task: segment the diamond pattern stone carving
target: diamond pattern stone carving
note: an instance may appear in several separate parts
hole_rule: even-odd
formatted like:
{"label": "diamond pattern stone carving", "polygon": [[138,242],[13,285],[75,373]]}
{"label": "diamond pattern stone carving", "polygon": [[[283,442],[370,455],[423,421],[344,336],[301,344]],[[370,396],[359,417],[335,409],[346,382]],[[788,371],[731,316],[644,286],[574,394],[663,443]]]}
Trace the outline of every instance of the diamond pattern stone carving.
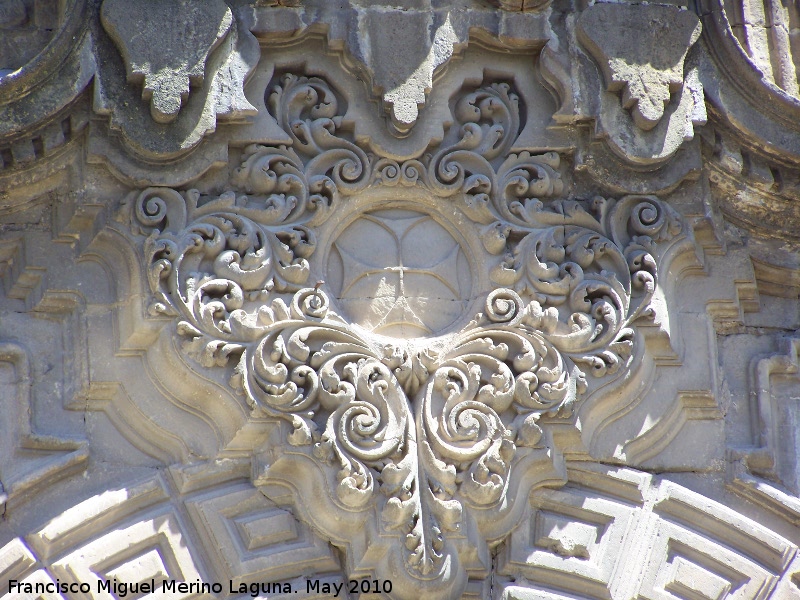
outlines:
{"label": "diamond pattern stone carving", "polygon": [[[120,581],[136,583],[155,579],[157,588],[163,580],[193,581],[202,580],[202,575],[185,539],[185,534],[176,515],[168,513],[137,522],[128,526],[122,526],[99,539],[82,546],[53,564],[52,569],[62,581],[88,582],[93,590],[98,590],[98,581]],[[176,593],[175,598],[189,598],[197,595],[188,593]],[[111,594],[100,592],[95,597],[112,598]]]}
{"label": "diamond pattern stone carving", "polygon": [[338,565],[330,548],[305,528],[300,526],[290,512],[270,505],[264,496],[250,486],[239,486],[209,493],[187,502],[187,506],[200,531],[212,542],[210,546],[218,559],[217,563],[237,589],[240,584],[257,581],[276,581],[300,575],[312,567],[316,572],[337,570]]}
{"label": "diamond pattern stone carving", "polygon": [[[586,464],[574,464],[569,474],[570,486],[559,490],[543,490],[531,498],[533,526],[516,528],[499,554],[499,572],[514,580],[506,589],[509,596],[527,598],[642,598],[663,600],[682,598],[774,598],[793,597],[788,587],[778,588],[781,575],[788,584],[791,559],[796,555],[796,545],[717,503],[669,482],[633,471]],[[588,542],[588,556],[581,556],[581,545]]]}

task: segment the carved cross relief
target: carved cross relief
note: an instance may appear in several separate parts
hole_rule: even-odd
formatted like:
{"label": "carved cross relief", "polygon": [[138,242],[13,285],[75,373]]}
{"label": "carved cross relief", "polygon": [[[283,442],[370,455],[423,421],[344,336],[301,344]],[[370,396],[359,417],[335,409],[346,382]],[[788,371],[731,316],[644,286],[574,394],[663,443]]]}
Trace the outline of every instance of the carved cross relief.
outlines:
{"label": "carved cross relief", "polygon": [[407,338],[433,335],[454,321],[464,310],[465,294],[469,294],[471,274],[462,247],[447,230],[429,216],[418,212],[390,209],[365,214],[348,227],[336,241],[329,260],[328,276],[334,288],[339,290],[336,296],[343,311],[353,321],[375,332],[392,337]]}
{"label": "carved cross relief", "polygon": [[368,152],[341,128],[342,100],[327,80],[290,73],[277,78],[268,91],[268,110],[291,139],[289,146],[249,145],[226,190],[218,196],[156,187],[142,191],[126,208],[134,238],[144,257],[152,299],[150,313],[173,317],[180,350],[195,369],[224,374],[229,386],[249,407],[252,423],[277,422],[280,429],[264,436],[254,454],[253,482],[270,498],[290,498],[299,517],[346,550],[350,573],[394,580],[395,597],[459,597],[470,574],[485,575],[490,569],[489,553],[517,524],[533,488],[564,483],[563,455],[553,431],[562,428],[581,430],[575,410],[585,398],[623,376],[642,355],[638,324],[654,318],[651,302],[658,285],[659,260],[668,247],[687,233],[675,211],[654,196],[571,197],[562,159],[557,153],[510,152],[523,126],[520,100],[510,80],[467,87],[452,101],[453,124],[442,142],[433,141],[423,155],[397,159]]}

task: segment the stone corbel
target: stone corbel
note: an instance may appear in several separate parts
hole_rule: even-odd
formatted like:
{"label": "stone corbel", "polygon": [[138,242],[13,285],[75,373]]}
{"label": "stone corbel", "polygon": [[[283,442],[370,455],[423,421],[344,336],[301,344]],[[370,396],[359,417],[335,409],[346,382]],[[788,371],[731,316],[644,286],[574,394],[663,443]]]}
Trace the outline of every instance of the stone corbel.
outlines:
{"label": "stone corbel", "polygon": [[[109,58],[98,63],[94,100],[94,112],[109,117],[108,125],[98,121],[93,128],[90,144],[90,161],[108,163],[112,170],[132,181],[139,181],[142,170],[152,170],[154,165],[183,158],[221,123],[245,123],[258,112],[244,95],[244,84],[258,62],[260,50],[246,23],[249,14],[245,9],[235,13],[221,0],[198,3],[182,0],[175,2],[160,0],[150,2],[105,0],[100,11],[100,24],[96,30],[96,54]],[[225,147],[216,153],[205,151],[193,161],[199,164],[179,166],[178,171],[187,172],[186,178],[196,177],[215,161],[226,159]],[[115,144],[109,141],[118,136],[123,143],[124,152],[114,151]]]}
{"label": "stone corbel", "polygon": [[687,11],[671,7],[653,5],[644,7],[627,5],[597,4],[585,10],[578,23],[578,37],[600,67],[608,91],[622,93],[622,104],[631,114],[637,126],[646,131],[653,129],[661,119],[672,95],[679,91],[684,84],[684,63],[688,50],[698,39],[701,29],[697,16]]}
{"label": "stone corbel", "polygon": [[268,44],[296,38],[311,32],[325,32],[329,46],[336,49],[346,47],[354,70],[368,82],[387,116],[391,133],[399,138],[409,135],[427,103],[435,78],[445,70],[453,57],[476,36],[490,37],[501,46],[521,50],[539,49],[548,41],[550,28],[545,10],[550,1],[499,2],[504,11],[477,9],[456,10],[446,2],[436,7],[429,0],[407,4],[384,0],[366,3],[354,1],[331,3],[324,0],[308,0],[302,3],[265,1],[256,3],[254,34]]}
{"label": "stone corbel", "polygon": [[[170,2],[131,3],[123,0],[105,0],[100,11],[103,26],[113,40],[124,60],[128,82],[142,86],[142,98],[149,101],[151,117],[158,123],[169,123],[174,121],[190,93],[190,87],[196,89],[203,84],[207,62],[211,53],[229,33],[233,24],[232,11],[220,0],[214,0],[202,3]],[[169,26],[171,20],[175,26]]]}
{"label": "stone corbel", "polygon": [[576,29],[577,40],[597,64],[603,80],[598,105],[597,136],[607,138],[613,150],[631,163],[650,166],[665,163],[694,135],[693,126],[705,123],[706,119],[702,89],[696,69],[686,57],[702,31],[699,19],[694,13],[673,6],[651,5],[607,4],[602,3],[587,8],[578,19]]}

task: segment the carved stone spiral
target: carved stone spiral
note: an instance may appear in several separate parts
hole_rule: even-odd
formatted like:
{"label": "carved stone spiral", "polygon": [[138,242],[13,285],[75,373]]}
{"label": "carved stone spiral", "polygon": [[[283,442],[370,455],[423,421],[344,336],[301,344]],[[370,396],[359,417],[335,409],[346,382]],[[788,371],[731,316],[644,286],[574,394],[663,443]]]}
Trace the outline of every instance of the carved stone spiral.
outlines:
{"label": "carved stone spiral", "polygon": [[315,319],[322,319],[327,313],[330,307],[330,302],[326,294],[320,290],[312,288],[304,288],[295,295],[292,300],[292,308],[294,313],[300,318],[307,317]]}
{"label": "carved stone spiral", "polygon": [[135,216],[139,223],[145,227],[162,229],[166,227],[179,228],[183,227],[186,221],[186,203],[183,196],[176,191],[168,188],[148,188],[139,195],[135,202]]}
{"label": "carved stone spiral", "polygon": [[514,321],[522,311],[524,305],[522,300],[518,294],[510,289],[501,288],[492,291],[487,297],[485,305],[486,314],[490,321],[497,323],[508,323]]}
{"label": "carved stone spiral", "polygon": [[[617,200],[565,198],[559,154],[510,153],[521,128],[519,99],[509,84],[493,84],[466,91],[454,102],[454,126],[417,156],[401,161],[368,147],[341,126],[346,109],[323,77],[283,76],[269,95],[269,109],[292,142],[287,146],[249,145],[227,191],[215,196],[156,187],[144,191],[125,206],[143,248],[155,312],[174,316],[185,353],[204,367],[225,369],[231,386],[244,397],[255,419],[280,422],[280,432],[263,441],[265,456],[283,455],[310,461],[315,486],[351,521],[367,511],[380,512],[380,536],[397,535],[386,556],[397,576],[433,582],[449,569],[461,569],[453,533],[475,525],[480,515],[511,510],[506,491],[522,484],[519,471],[539,459],[551,464],[552,422],[574,423],[573,408],[588,388],[587,373],[606,385],[632,364],[637,337],[634,324],[646,316],[658,283],[659,244],[678,235],[683,227],[674,210],[654,196],[632,195]],[[400,203],[416,188],[446,204],[458,217],[458,228],[472,222],[488,257],[488,277],[497,287],[486,294],[482,310],[462,329],[423,348],[403,339],[387,345],[335,309],[324,289],[308,287],[316,246],[315,227],[367,187],[393,187]],[[418,215],[422,224],[439,218],[439,210]],[[431,264],[413,267],[427,276]],[[471,293],[457,299],[469,304]]]}

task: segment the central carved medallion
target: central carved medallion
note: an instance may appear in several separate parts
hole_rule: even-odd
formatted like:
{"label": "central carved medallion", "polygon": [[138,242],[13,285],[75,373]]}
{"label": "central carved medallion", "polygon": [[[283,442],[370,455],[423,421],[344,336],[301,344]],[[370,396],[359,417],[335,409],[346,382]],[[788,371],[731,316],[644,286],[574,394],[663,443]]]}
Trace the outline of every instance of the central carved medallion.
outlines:
{"label": "central carved medallion", "polygon": [[340,307],[350,320],[376,333],[397,338],[410,338],[434,335],[453,323],[465,310],[471,291],[471,272],[463,247],[447,230],[429,215],[411,210],[389,209],[365,214],[349,225],[337,238],[330,254],[327,279],[339,302]]}
{"label": "central carved medallion", "polygon": [[[223,370],[231,388],[247,402],[255,432],[266,421],[280,426],[252,444],[253,483],[277,503],[293,502],[295,512],[347,552],[351,573],[393,580],[395,598],[459,597],[469,573],[489,572],[489,548],[500,543],[517,524],[531,489],[564,481],[564,468],[553,430],[578,427],[573,414],[576,403],[631,367],[637,343],[636,323],[653,318],[650,302],[657,287],[658,257],[685,234],[683,224],[669,207],[653,196],[565,198],[557,153],[510,152],[521,129],[518,100],[507,84],[493,84],[462,94],[453,105],[458,128],[422,156],[399,161],[369,153],[342,133],[337,97],[322,79],[286,75],[268,98],[272,114],[292,140],[291,147],[252,145],[246,149],[228,191],[218,195],[151,187],[128,205],[137,243],[144,254],[155,314],[174,315],[183,350],[198,369]],[[389,196],[396,189],[401,200],[363,209],[372,190]],[[479,307],[463,327],[456,324],[474,300]],[[320,258],[315,230],[330,242]],[[322,274],[329,280],[320,290],[308,285]],[[327,223],[338,210],[338,227]],[[302,498],[316,498],[313,509]]]}

